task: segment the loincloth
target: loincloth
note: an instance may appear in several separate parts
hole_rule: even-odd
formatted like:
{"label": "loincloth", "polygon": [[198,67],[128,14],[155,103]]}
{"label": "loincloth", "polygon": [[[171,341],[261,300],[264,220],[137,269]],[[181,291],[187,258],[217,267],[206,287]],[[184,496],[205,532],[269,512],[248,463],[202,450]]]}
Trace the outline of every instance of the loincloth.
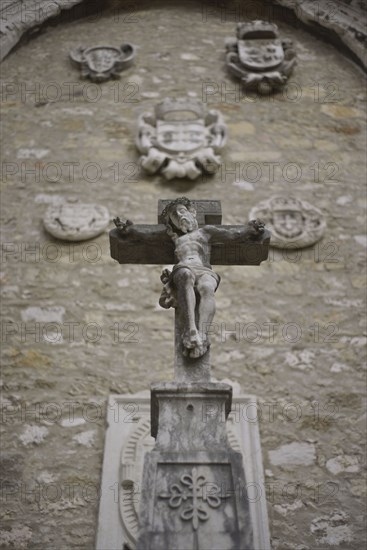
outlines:
{"label": "loincloth", "polygon": [[173,278],[176,272],[181,269],[188,269],[194,276],[194,288],[202,276],[208,274],[214,278],[217,284],[215,290],[219,287],[221,277],[210,268],[200,265],[196,266],[194,265],[176,264],[173,268],[171,273],[167,270],[164,271],[161,277],[163,284],[163,288],[159,302],[161,306],[166,309],[173,307],[177,307],[176,290]]}
{"label": "loincloth", "polygon": [[173,277],[176,272],[181,269],[189,269],[195,278],[195,287],[199,280],[203,275],[208,274],[212,276],[216,280],[217,284],[216,289],[218,288],[221,279],[219,275],[212,270],[211,268],[199,265],[198,266],[194,265],[176,264],[173,268],[169,278],[169,282],[173,285]]}

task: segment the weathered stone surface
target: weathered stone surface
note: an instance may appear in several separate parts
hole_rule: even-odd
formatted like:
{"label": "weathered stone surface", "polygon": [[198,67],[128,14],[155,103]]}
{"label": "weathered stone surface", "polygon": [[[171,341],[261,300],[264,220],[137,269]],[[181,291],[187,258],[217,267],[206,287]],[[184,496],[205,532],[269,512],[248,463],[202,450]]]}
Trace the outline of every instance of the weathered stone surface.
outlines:
{"label": "weathered stone surface", "polygon": [[344,546],[351,543],[353,539],[352,534],[348,525],[348,516],[344,511],[340,510],[340,511],[337,510],[328,515],[319,517],[312,521],[311,528],[311,532],[315,534],[319,544],[326,545],[330,547],[337,547],[343,544]]}
{"label": "weathered stone surface", "polygon": [[32,530],[27,526],[18,526],[13,528],[9,530],[0,530],[0,545],[6,548],[17,548],[20,550],[26,550],[29,546],[30,542],[32,538]]}
{"label": "weathered stone surface", "polygon": [[43,221],[45,229],[54,237],[60,239],[68,241],[81,241],[90,239],[100,234],[107,226],[110,219],[108,209],[102,206],[95,204],[88,204],[73,202],[69,202],[49,207],[45,214]]}
{"label": "weathered stone surface", "polygon": [[315,448],[314,444],[293,442],[287,445],[284,445],[277,449],[269,451],[269,455],[270,461],[273,465],[282,466],[286,468],[290,465],[310,465],[314,463],[316,458],[315,453]]}
{"label": "weathered stone surface", "polygon": [[17,43],[25,32],[35,27],[39,27],[44,22],[50,18],[59,15],[62,10],[71,8],[83,0],[57,0],[43,5],[37,0],[26,0],[26,2],[19,0],[5,0],[2,7],[1,18],[0,43],[1,61]]}
{"label": "weathered stone surface", "polygon": [[355,473],[359,472],[360,468],[358,458],[357,456],[342,455],[329,459],[326,463],[326,467],[332,474],[337,475],[344,472],[349,473]]}
{"label": "weathered stone surface", "polygon": [[348,48],[355,54],[365,69],[366,67],[366,43],[367,39],[366,34],[366,10],[363,0],[343,0],[316,4],[311,0],[275,0],[277,4],[281,5],[292,10],[297,18],[314,28],[321,27],[328,31],[335,32],[344,44]]}
{"label": "weathered stone surface", "polygon": [[49,431],[45,426],[29,425],[25,425],[23,433],[19,437],[22,444],[26,446],[35,444],[36,445],[41,444],[48,435]]}
{"label": "weathered stone surface", "polygon": [[[225,37],[232,34],[236,21],[222,19],[220,10],[203,18],[201,3],[151,5],[83,19],[47,29],[24,47],[17,48],[2,62],[2,123],[6,144],[3,149],[1,302],[3,315],[2,365],[3,423],[1,435],[2,448],[23,457],[23,485],[17,484],[7,496],[2,529],[14,534],[21,521],[30,528],[29,550],[94,547],[105,429],[105,403],[108,395],[141,391],[154,381],[170,379],[173,371],[172,310],[165,311],[158,306],[160,266],[129,265],[123,268],[111,259],[108,240],[103,234],[89,242],[71,243],[49,239],[40,222],[47,205],[59,197],[78,196],[81,201],[104,204],[114,216],[126,211],[136,223],[156,224],[156,204],[161,197],[192,196],[198,199],[221,199],[225,224],[241,224],[254,204],[274,194],[294,194],[323,210],[329,223],[322,241],[310,248],[297,251],[272,249],[262,267],[217,266],[223,280],[216,294],[218,308],[212,334],[212,370],[218,379],[229,377],[259,396],[258,410],[265,467],[273,473],[266,481],[273,550],[328,548],[311,529],[312,521],[341,509],[347,514],[343,521],[354,540],[338,547],[365,548],[366,540],[361,516],[365,511],[364,471],[333,474],[326,467],[327,461],[341,455],[356,456],[363,466],[365,430],[364,308],[365,250],[353,237],[363,235],[365,224],[365,122],[354,116],[336,120],[320,108],[328,104],[365,110],[365,81],[362,74],[336,48],[289,24],[289,18],[275,20],[283,33],[292,39],[302,62],[302,73],[297,69],[284,93],[259,99],[237,95],[214,51],[222,56]],[[169,187],[160,179],[139,172],[138,157],[132,140],[137,112],[149,111],[160,99],[141,96],[146,89],[163,97],[190,92],[205,101],[206,82],[212,83],[208,104],[222,111],[228,125],[244,120],[255,127],[255,135],[230,133],[220,172],[192,186],[182,180]],[[68,52],[77,42],[88,44],[97,35],[102,43],[120,43],[123,31],[128,40],[145,48],[134,71],[140,86],[125,88],[123,80],[103,85],[98,99],[94,82],[81,82],[68,61]],[[313,465],[289,465],[286,470],[269,462],[268,452],[295,441],[314,443],[317,459]],[[66,309],[56,327],[48,319],[23,321],[21,313],[29,307],[49,308],[54,306]],[[27,423],[47,427],[49,434],[41,444],[24,446],[18,438]],[[23,499],[21,490],[32,490],[34,481],[45,472],[54,475],[54,481],[43,482],[39,503],[36,495]],[[51,151],[42,158],[16,159],[20,148]],[[273,507],[291,504],[300,499],[307,504],[286,516],[278,514]],[[94,447],[80,445],[72,436],[95,429]],[[196,61],[180,60],[182,51],[197,55],[206,72],[198,78]],[[263,17],[259,3],[247,3],[249,19]],[[99,181],[90,182],[89,162],[97,163],[102,172]],[[63,427],[60,422],[70,416],[87,420],[83,425]],[[56,346],[43,338],[56,329],[64,341]],[[293,285],[302,288],[302,294],[290,297]],[[350,370],[330,371],[337,362]],[[54,161],[62,171],[57,181],[55,175]],[[345,133],[357,123],[361,131]],[[338,204],[339,197],[348,197],[346,204]],[[147,37],[146,27],[158,29]],[[296,362],[285,360],[291,352]],[[234,426],[243,411],[237,410]]]}

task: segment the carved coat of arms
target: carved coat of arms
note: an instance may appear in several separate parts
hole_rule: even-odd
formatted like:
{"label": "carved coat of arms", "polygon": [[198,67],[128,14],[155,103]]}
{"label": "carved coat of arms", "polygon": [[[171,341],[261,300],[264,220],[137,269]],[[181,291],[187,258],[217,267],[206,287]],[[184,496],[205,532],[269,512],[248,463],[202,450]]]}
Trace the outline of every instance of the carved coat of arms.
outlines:
{"label": "carved coat of arms", "polygon": [[277,26],[272,23],[257,20],[249,23],[239,23],[237,27],[237,39],[227,39],[226,44],[227,53],[226,58],[226,65],[230,73],[239,78],[246,89],[256,91],[262,94],[267,94],[280,89],[284,86],[296,63],[296,53],[292,46],[292,41],[288,39],[280,40]]}
{"label": "carved coat of arms", "polygon": [[124,44],[119,47],[107,46],[96,46],[88,48],[79,47],[71,51],[69,55],[73,63],[80,67],[82,77],[89,77],[92,81],[101,82],[113,78],[119,77],[119,73],[130,66],[133,62],[135,54],[135,48],[130,44]]}
{"label": "carved coat of arms", "polygon": [[326,228],[326,221],[321,211],[309,203],[305,201],[292,197],[273,196],[257,204],[250,212],[249,219],[253,219],[260,216],[265,222],[267,227],[271,233],[271,237],[270,246],[278,248],[286,248],[295,249],[310,246],[322,238]]}
{"label": "carved coat of arms", "polygon": [[213,109],[206,113],[203,104],[197,101],[189,99],[166,99],[156,106],[154,114],[149,112],[142,114],[139,119],[138,128],[137,146],[142,155],[141,160],[142,166],[148,173],[153,174],[160,172],[168,179],[187,177],[193,180],[201,174],[212,174],[220,167],[221,160],[218,154],[225,144],[227,132],[221,114]]}

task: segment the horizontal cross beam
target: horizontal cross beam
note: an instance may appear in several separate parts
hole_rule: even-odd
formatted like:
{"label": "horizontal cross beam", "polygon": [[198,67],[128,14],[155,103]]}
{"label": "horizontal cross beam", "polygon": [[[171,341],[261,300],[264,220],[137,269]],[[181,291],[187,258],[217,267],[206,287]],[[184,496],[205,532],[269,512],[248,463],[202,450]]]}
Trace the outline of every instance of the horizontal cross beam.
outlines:
{"label": "horizontal cross beam", "polygon": [[[117,228],[110,231],[110,238],[111,256],[121,264],[145,264],[158,265],[173,264],[177,262],[174,252],[175,246],[172,240],[166,232],[166,226],[162,224],[154,225],[142,225],[135,226],[143,236],[139,237],[132,235],[122,236]],[[269,231],[265,230],[261,237],[255,240],[234,239],[223,243],[211,242],[211,265],[258,265],[268,257],[270,237]],[[238,229],[244,226],[220,225],[222,229]]]}

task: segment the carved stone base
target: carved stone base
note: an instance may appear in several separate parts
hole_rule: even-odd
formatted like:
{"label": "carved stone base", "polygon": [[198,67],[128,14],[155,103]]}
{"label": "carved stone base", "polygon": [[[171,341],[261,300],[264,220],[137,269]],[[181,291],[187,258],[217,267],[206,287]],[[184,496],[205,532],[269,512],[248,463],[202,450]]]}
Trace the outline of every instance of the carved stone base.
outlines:
{"label": "carved stone base", "polygon": [[250,550],[254,549],[252,526],[241,454],[231,450],[219,450],[210,452],[200,451],[188,453],[173,453],[153,451],[147,454],[145,459],[140,524],[140,535],[137,550],[159,550],[163,549],[178,550]]}
{"label": "carved stone base", "polygon": [[139,522],[140,526],[137,550],[159,550],[166,548],[177,550],[249,550],[253,549],[253,536],[245,476],[241,454],[233,450],[228,443],[226,421],[231,407],[232,387],[228,384],[209,382],[180,383],[176,382],[153,384],[151,392],[151,410],[152,434],[156,439],[155,447],[145,458]]}
{"label": "carved stone base", "polygon": [[[192,539],[204,544],[199,535],[207,530],[222,509],[228,511],[228,518],[233,526],[235,521],[231,515],[238,498],[247,497],[253,534],[252,550],[269,550],[270,546],[265,491],[258,424],[256,420],[256,397],[242,395],[232,397],[232,409],[225,424],[226,384],[219,384],[223,391],[221,400],[224,406],[218,406],[208,394],[203,409],[209,431],[210,420],[224,420],[218,424],[226,427],[228,441],[232,450],[224,451],[223,445],[217,445],[216,450],[189,452],[181,450],[166,456],[166,462],[162,463],[162,451],[152,451],[156,441],[151,436],[151,416],[149,392],[135,395],[111,395],[108,404],[107,419],[108,427],[106,433],[96,550],[135,550],[138,533],[139,510],[142,502],[148,502],[148,498],[141,492],[144,459],[146,455],[149,469],[163,485],[156,497],[159,509],[175,515],[175,527],[180,522],[182,529],[177,531],[185,538],[188,528],[192,530]],[[192,505],[192,499],[183,500],[180,507],[170,508],[169,499],[158,495],[170,493],[169,485],[176,484],[182,489],[189,489],[188,485],[182,484],[180,478],[184,475],[204,475],[206,479],[198,494],[207,497],[216,496],[221,500],[217,509],[201,499],[198,501],[210,515],[207,521],[198,519],[198,529],[193,529],[193,519],[180,520],[180,515],[187,506]],[[184,400],[174,398],[175,406],[191,414],[186,408],[190,404],[196,407],[199,399],[189,401],[189,396],[184,408]],[[164,396],[156,394],[153,401],[153,431],[159,400],[172,400],[169,395]],[[239,464],[241,455],[244,474],[238,479]],[[156,390],[169,389],[168,384],[157,384]],[[193,545],[180,547],[186,550],[206,547]],[[167,480],[162,474],[166,471],[175,472],[173,482],[173,472]],[[171,542],[165,546],[163,542],[159,548],[176,548]],[[211,499],[212,503],[218,504],[218,499]],[[241,523],[238,521],[238,531],[241,532]],[[145,522],[141,516],[141,525]],[[214,549],[222,547],[214,545]],[[237,549],[243,546],[233,546]],[[214,485],[218,485],[219,492]]]}

